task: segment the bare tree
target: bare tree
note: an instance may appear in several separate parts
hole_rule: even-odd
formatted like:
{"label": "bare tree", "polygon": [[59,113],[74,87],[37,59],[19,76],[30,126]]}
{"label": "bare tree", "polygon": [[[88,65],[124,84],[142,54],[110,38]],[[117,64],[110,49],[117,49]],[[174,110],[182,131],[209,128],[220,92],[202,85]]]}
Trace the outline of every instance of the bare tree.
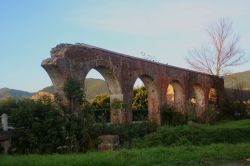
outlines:
{"label": "bare tree", "polygon": [[207,73],[212,75],[221,76],[228,73],[228,68],[234,66],[239,65],[245,62],[245,56],[244,51],[240,48],[239,43],[240,38],[238,34],[235,33],[232,29],[232,22],[224,19],[220,19],[219,21],[212,25],[208,27],[206,31],[210,41],[210,45],[202,46],[198,49],[193,49],[190,53],[190,57],[187,57],[186,60],[191,66],[193,68],[196,70]]}

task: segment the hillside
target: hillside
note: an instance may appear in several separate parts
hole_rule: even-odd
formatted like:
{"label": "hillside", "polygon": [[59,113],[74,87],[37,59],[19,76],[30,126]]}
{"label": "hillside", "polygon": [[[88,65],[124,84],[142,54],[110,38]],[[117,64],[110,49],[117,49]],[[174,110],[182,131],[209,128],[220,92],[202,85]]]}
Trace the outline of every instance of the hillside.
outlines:
{"label": "hillside", "polygon": [[[85,87],[86,97],[87,99],[91,99],[95,97],[95,96],[99,94],[108,93],[108,90],[107,85],[105,81],[100,79],[87,78],[85,82]],[[34,93],[23,91],[12,89],[7,88],[4,88],[0,89],[0,99],[6,96],[21,97],[29,97],[35,94],[36,93]],[[54,93],[54,90],[52,86],[47,86],[49,87],[46,87],[39,91],[51,92],[49,93]]]}
{"label": "hillside", "polygon": [[21,97],[28,97],[33,95],[34,93],[24,91],[12,89],[7,88],[3,88],[1,89],[0,90],[0,99],[6,96]]}
{"label": "hillside", "polygon": [[236,88],[236,90],[239,86],[244,90],[250,90],[250,70],[242,72],[241,72],[228,75],[224,77],[224,82],[225,88],[233,89]]}
{"label": "hillside", "polygon": [[98,94],[102,94],[107,93],[105,94],[109,93],[109,92],[106,82],[104,80],[98,79],[89,78],[85,80],[85,89],[86,97],[87,99],[91,99],[95,97]]}

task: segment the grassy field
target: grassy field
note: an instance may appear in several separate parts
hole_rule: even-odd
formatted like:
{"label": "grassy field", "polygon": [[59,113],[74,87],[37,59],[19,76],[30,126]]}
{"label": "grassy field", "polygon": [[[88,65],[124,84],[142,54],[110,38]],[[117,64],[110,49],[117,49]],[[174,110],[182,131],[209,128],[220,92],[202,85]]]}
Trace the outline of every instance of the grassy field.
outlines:
{"label": "grassy field", "polygon": [[234,162],[247,164],[246,158],[250,158],[250,143],[248,144],[217,144],[202,146],[180,146],[167,148],[165,147],[158,147],[142,149],[130,149],[122,150],[118,152],[92,152],[84,154],[67,154],[59,155],[61,154],[45,155],[4,155],[0,156],[0,165],[7,166],[29,166],[33,165],[40,166],[81,166],[79,165],[88,166],[109,166],[138,165],[145,166],[158,165],[156,166],[164,165],[175,166],[179,165],[183,166],[188,165],[196,166],[213,165],[222,165]]}
{"label": "grassy field", "polygon": [[[157,131],[151,134],[145,139],[139,140],[142,144],[146,146],[152,143],[152,147],[136,149],[137,148],[129,149],[125,149],[115,152],[93,152],[77,154],[66,154],[36,155],[32,154],[28,155],[0,155],[0,166],[29,166],[33,165],[40,166],[81,166],[79,165],[88,166],[109,166],[116,165],[120,166],[127,165],[141,165],[145,166],[156,165],[181,166],[190,165],[194,166],[198,165],[203,166],[225,165],[229,163],[246,164],[250,165],[250,161],[248,164],[246,159],[250,159],[250,143],[249,135],[250,119],[249,120],[227,121],[220,122],[214,125],[198,124],[195,123],[184,126],[171,127],[165,126],[160,127]],[[184,144],[167,144],[169,140],[175,142],[180,139],[178,142]],[[196,144],[195,142],[199,142],[204,139],[207,144],[205,145],[201,143]],[[176,135],[172,139],[170,135]],[[188,143],[185,142],[189,139]]]}
{"label": "grassy field", "polygon": [[228,128],[232,129],[239,128],[249,128],[250,126],[250,119],[246,119],[244,120],[228,121],[223,121],[218,123],[214,125],[207,125],[209,124],[202,125],[206,128]]}

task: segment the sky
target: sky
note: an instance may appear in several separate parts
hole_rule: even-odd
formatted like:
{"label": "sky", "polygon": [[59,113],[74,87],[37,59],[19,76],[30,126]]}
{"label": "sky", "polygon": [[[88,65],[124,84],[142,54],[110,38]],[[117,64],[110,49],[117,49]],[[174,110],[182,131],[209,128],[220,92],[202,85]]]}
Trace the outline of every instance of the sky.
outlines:
{"label": "sky", "polygon": [[[168,64],[185,68],[190,68],[184,58],[189,56],[189,51],[194,48],[198,48],[202,44],[206,43],[208,38],[204,30],[210,25],[222,18],[230,19],[233,23],[233,30],[239,34],[241,38],[240,43],[241,47],[245,50],[246,54],[250,55],[250,0],[244,0],[174,0],[85,0],[0,0],[0,88],[5,87],[29,91],[34,92],[52,84],[48,75],[41,66],[42,60],[50,57],[50,49],[61,43],[83,43],[88,44],[137,57],[143,57],[142,52],[153,57],[157,61],[161,63]],[[250,60],[243,65],[232,68],[231,71],[236,72],[250,70]],[[99,74],[95,72],[90,72],[88,77],[100,78]]]}

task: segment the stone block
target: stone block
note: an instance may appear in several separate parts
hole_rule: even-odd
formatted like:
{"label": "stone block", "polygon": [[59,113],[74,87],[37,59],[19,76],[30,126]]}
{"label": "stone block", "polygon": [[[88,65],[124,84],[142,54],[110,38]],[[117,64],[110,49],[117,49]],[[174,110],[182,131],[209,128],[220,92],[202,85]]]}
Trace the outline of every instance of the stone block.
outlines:
{"label": "stone block", "polygon": [[117,135],[103,135],[97,138],[100,140],[100,144],[98,146],[98,150],[103,151],[108,151],[119,150],[119,136]]}

